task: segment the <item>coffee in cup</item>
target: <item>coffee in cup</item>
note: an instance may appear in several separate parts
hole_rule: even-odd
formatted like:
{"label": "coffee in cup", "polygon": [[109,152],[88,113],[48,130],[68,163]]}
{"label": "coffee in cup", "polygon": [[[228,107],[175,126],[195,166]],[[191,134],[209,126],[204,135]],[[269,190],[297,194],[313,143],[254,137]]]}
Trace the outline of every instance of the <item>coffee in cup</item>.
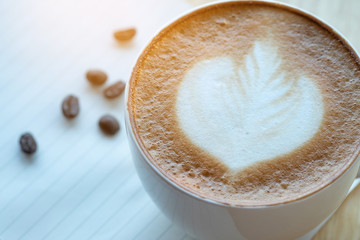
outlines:
{"label": "coffee in cup", "polygon": [[202,8],[179,19],[161,31],[150,43],[139,58],[130,80],[128,105],[131,127],[140,147],[152,164],[174,183],[203,198],[226,204],[240,206],[268,206],[298,200],[320,190],[338,178],[353,162],[359,145],[360,133],[360,61],[349,45],[336,32],[313,17],[285,6],[260,2],[229,2]]}

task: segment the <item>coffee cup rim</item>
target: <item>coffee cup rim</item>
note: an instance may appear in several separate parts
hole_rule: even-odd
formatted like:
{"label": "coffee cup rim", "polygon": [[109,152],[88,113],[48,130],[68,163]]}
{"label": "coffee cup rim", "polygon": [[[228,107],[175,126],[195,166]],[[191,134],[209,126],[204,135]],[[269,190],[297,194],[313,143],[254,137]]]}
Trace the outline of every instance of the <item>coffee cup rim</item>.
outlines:
{"label": "coffee cup rim", "polygon": [[359,54],[354,47],[341,32],[321,18],[307,11],[293,5],[285,3],[281,3],[269,0],[261,0],[257,1],[245,0],[220,0],[198,6],[190,9],[172,19],[156,31],[152,38],[144,45],[138,56],[130,77],[125,89],[125,122],[128,135],[132,139],[148,166],[161,178],[176,190],[198,200],[224,207],[241,208],[258,208],[277,207],[286,204],[296,203],[314,195],[330,186],[345,174],[355,163],[360,153],[360,143],[358,144],[349,161],[335,172],[326,182],[319,186],[312,188],[300,196],[301,197],[285,199],[281,201],[268,203],[264,202],[257,204],[232,204],[203,197],[198,194],[193,190],[177,183],[175,180],[171,180],[163,170],[154,163],[150,155],[142,142],[140,137],[136,131],[135,122],[132,112],[129,99],[132,84],[132,80],[137,69],[141,59],[146,55],[148,47],[167,29],[171,27],[185,17],[198,11],[218,5],[235,4],[233,3],[242,4],[265,5],[284,9],[309,19],[316,23],[339,39],[351,54],[360,67],[360,59]]}

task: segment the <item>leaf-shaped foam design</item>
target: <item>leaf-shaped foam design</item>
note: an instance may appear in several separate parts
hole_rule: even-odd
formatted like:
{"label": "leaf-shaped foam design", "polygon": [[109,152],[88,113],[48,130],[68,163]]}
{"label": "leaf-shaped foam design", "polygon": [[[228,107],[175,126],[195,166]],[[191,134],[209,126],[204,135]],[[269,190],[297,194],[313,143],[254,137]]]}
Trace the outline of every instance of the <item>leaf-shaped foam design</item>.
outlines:
{"label": "leaf-shaped foam design", "polygon": [[275,48],[262,42],[256,42],[253,47],[243,61],[243,66],[237,66],[231,57],[217,57],[205,60],[196,64],[186,74],[179,86],[176,107],[180,127],[193,143],[211,154],[224,163],[230,168],[236,171],[257,162],[272,159],[295,150],[313,137],[321,125],[324,110],[320,91],[314,82],[305,75],[297,78],[281,69],[282,61]]}

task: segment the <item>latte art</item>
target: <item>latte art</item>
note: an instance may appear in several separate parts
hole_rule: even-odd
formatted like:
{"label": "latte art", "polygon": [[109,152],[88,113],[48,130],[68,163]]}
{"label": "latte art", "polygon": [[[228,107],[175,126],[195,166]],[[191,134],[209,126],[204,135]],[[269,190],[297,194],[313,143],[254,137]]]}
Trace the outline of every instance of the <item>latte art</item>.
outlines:
{"label": "latte art", "polygon": [[176,21],[160,32],[143,51],[134,68],[129,84],[127,108],[131,126],[140,148],[151,164],[165,177],[179,186],[203,198],[238,206],[260,206],[278,204],[303,198],[323,188],[340,176],[351,165],[360,149],[360,60],[343,39],[330,28],[308,15],[278,4],[259,1],[232,1],[217,4],[199,9]]}
{"label": "latte art", "polygon": [[177,98],[177,114],[181,127],[188,137],[197,145],[207,151],[232,169],[237,171],[257,162],[274,158],[293,151],[311,138],[318,130],[321,124],[323,113],[323,106],[320,91],[316,85],[306,75],[296,78],[281,68],[282,60],[274,48],[261,42],[256,42],[247,56],[242,66],[237,66],[230,57],[217,57],[200,62],[188,71],[180,85]]}

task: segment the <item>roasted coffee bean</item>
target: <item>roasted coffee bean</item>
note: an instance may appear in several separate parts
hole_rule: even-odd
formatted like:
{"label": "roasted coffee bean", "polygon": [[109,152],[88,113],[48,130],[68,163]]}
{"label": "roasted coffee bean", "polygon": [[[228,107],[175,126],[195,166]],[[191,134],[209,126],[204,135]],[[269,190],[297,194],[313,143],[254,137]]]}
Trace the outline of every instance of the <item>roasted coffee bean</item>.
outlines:
{"label": "roasted coffee bean", "polygon": [[24,133],[26,134],[21,135],[20,142],[21,149],[24,153],[31,154],[37,151],[37,145],[35,140],[33,136],[29,133]]}
{"label": "roasted coffee bean", "polygon": [[125,83],[123,81],[119,81],[111,85],[104,90],[104,96],[109,99],[115,98],[121,95],[125,88]]}
{"label": "roasted coffee bean", "polygon": [[63,101],[62,104],[62,109],[63,115],[67,118],[72,118],[76,117],[79,113],[80,109],[79,104],[79,102],[78,98],[72,95],[68,95]]}
{"label": "roasted coffee bean", "polygon": [[107,74],[104,72],[100,70],[90,70],[86,73],[86,77],[89,82],[94,85],[101,85],[105,83],[107,79]]}
{"label": "roasted coffee bean", "polygon": [[114,38],[119,41],[128,41],[132,39],[136,34],[136,29],[134,28],[127,28],[129,29],[125,29],[114,32]]}
{"label": "roasted coffee bean", "polygon": [[120,127],[118,120],[114,117],[110,115],[105,115],[101,117],[99,121],[99,126],[102,131],[107,134],[112,135],[116,134],[119,131]]}

